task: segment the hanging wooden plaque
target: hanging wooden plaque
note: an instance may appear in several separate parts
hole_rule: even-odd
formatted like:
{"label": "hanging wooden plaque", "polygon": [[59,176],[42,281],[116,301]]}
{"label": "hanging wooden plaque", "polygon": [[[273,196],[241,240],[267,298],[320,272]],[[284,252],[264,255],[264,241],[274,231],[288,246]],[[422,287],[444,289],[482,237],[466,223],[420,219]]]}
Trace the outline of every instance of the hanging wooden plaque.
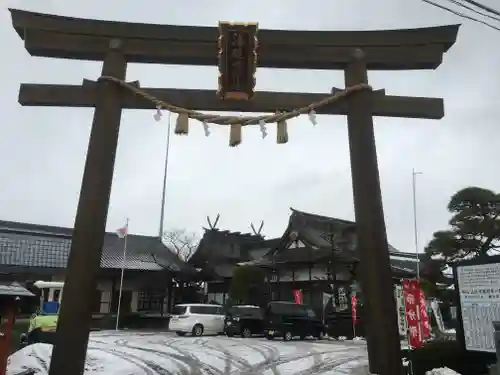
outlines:
{"label": "hanging wooden plaque", "polygon": [[243,23],[219,22],[219,36],[218,43],[219,51],[218,55],[219,59],[219,85],[218,94],[222,100],[251,100],[254,94],[255,80],[255,75],[257,63],[257,54],[258,42],[257,37],[258,27],[258,23]]}

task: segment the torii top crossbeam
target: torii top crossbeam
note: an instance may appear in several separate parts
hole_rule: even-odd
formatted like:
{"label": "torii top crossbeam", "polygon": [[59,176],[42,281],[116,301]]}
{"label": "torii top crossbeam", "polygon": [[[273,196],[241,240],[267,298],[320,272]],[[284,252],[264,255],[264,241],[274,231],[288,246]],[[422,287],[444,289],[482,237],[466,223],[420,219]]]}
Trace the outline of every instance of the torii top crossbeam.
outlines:
{"label": "torii top crossbeam", "polygon": [[[19,10],[10,9],[13,25],[19,35],[25,42],[26,49],[35,56],[103,61],[108,51],[109,38],[120,38],[126,40],[123,51],[130,63],[145,63],[195,65],[217,65],[217,27],[176,26],[93,20],[50,15]],[[311,69],[343,69],[350,60],[353,46],[363,49],[367,57],[366,65],[369,70],[392,70],[435,69],[441,64],[443,55],[456,41],[459,25],[398,30],[364,31],[299,31],[259,30],[259,66],[270,68]]]}

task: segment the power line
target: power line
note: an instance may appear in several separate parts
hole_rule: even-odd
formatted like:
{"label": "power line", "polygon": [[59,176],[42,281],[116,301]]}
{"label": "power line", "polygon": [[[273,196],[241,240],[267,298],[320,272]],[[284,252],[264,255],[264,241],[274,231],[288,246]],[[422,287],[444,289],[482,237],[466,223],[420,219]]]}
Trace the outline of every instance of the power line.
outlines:
{"label": "power line", "polygon": [[[471,11],[481,16],[486,17],[492,19],[496,21],[500,21],[500,17],[495,16],[490,14],[479,11],[468,5],[464,4],[457,0],[446,0],[460,7],[462,7]],[[468,0],[463,0],[466,1]]]}
{"label": "power line", "polygon": [[487,22],[478,19],[460,12],[454,10],[442,5],[436,3],[430,0],[420,0],[426,3],[441,9],[449,12],[465,19],[468,19],[473,21],[479,23],[496,30],[500,32],[500,27],[495,26]]}
{"label": "power line", "polygon": [[498,16],[500,16],[500,11],[485,5],[473,0],[464,0],[464,1],[477,7],[486,11],[494,14]]}
{"label": "power line", "polygon": [[[443,5],[438,4],[430,0],[421,0],[424,2],[428,4],[432,5],[441,9],[449,12],[463,18],[471,20],[475,22],[479,23],[496,30],[500,32],[500,27],[495,26],[489,23],[473,17],[460,12],[454,10]],[[447,0],[455,3],[459,3],[455,0]],[[475,10],[474,11],[475,13],[480,14],[482,14],[481,13]],[[458,5],[465,6],[461,4],[460,4]],[[471,1],[473,0],[468,0]]]}

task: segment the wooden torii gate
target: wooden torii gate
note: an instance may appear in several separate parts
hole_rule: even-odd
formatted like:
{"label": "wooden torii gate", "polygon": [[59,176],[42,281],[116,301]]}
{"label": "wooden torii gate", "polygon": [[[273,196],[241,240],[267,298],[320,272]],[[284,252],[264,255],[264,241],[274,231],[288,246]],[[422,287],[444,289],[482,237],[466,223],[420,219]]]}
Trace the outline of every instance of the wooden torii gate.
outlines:
{"label": "wooden torii gate", "polygon": [[[50,375],[75,375],[83,372],[91,318],[91,301],[100,264],[122,108],[155,109],[155,104],[112,82],[104,80],[92,81],[85,80],[81,85],[21,84],[19,102],[27,106],[95,107],[94,116],[77,212],[59,321],[57,343],[53,351]],[[373,126],[373,116],[436,119],[444,117],[443,99],[392,96],[386,95],[384,90],[372,91],[365,90],[317,109],[315,113],[347,115],[354,200],[362,278],[361,282],[367,312],[368,348],[371,373],[387,375],[401,375],[400,346],[381,195]],[[24,41],[26,50],[33,56],[103,61],[102,75],[125,81],[127,63],[150,63],[196,65],[218,65],[217,46],[218,31],[216,27],[195,27],[113,22],[63,17],[10,9],[15,30]],[[405,30],[352,32],[259,30],[259,67],[305,69],[344,69],[346,87],[368,83],[367,70],[396,70],[435,69],[441,64],[443,55],[455,42],[459,25]],[[211,90],[145,88],[146,93],[180,107],[201,110],[251,112],[274,112],[279,109],[303,107],[325,98],[329,94],[258,92],[251,101],[223,101]]]}

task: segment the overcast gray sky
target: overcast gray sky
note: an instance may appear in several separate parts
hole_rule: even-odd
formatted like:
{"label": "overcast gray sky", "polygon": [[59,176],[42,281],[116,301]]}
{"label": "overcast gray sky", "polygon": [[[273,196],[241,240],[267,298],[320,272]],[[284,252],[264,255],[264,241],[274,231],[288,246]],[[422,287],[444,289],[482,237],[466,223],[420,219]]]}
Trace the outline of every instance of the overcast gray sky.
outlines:
{"label": "overcast gray sky", "polygon": [[[376,118],[376,137],[384,205],[389,241],[403,251],[413,251],[412,192],[412,167],[424,173],[418,177],[418,216],[421,247],[431,238],[433,232],[445,227],[449,218],[446,208],[449,197],[459,189],[471,184],[500,191],[500,177],[498,173],[500,72],[499,32],[435,8],[419,0],[351,0],[347,1],[303,0],[184,0],[180,2],[152,0],[130,1],[7,0],[1,12],[0,34],[5,54],[0,61],[2,110],[0,145],[0,219],[71,227],[74,221],[93,111],[89,109],[21,107],[16,101],[20,82],[81,84],[83,78],[97,79],[101,67],[99,63],[30,57],[12,28],[7,7],[85,18],[170,24],[216,26],[218,20],[259,21],[261,29],[358,30],[418,27],[462,23],[457,43],[445,56],[443,65],[436,71],[370,73],[370,83],[376,88],[384,88],[392,95],[444,97],[446,117],[441,121]],[[249,223],[265,220],[264,234],[270,237],[281,235],[287,224],[290,206],[305,211],[353,220],[354,216],[346,124],[344,116],[318,116],[318,126],[312,127],[305,116],[289,123],[290,142],[284,146],[275,144],[275,129],[270,129],[270,136],[262,141],[258,127],[243,131],[243,142],[238,148],[228,148],[228,128],[212,128],[212,135],[206,139],[200,126],[194,127],[188,137],[172,136],[165,222],[166,227],[200,231],[206,224],[206,216],[220,214],[220,228],[249,232]],[[130,217],[130,232],[155,235],[158,231],[167,121],[154,122],[151,111],[124,111],[108,220],[108,230],[117,229]],[[140,80],[141,86],[216,89],[217,72],[215,67],[187,67],[132,64],[128,70],[128,80]],[[258,69],[257,90],[328,92],[332,86],[343,87],[343,72]],[[486,4],[497,6],[496,0],[481,0]]]}

